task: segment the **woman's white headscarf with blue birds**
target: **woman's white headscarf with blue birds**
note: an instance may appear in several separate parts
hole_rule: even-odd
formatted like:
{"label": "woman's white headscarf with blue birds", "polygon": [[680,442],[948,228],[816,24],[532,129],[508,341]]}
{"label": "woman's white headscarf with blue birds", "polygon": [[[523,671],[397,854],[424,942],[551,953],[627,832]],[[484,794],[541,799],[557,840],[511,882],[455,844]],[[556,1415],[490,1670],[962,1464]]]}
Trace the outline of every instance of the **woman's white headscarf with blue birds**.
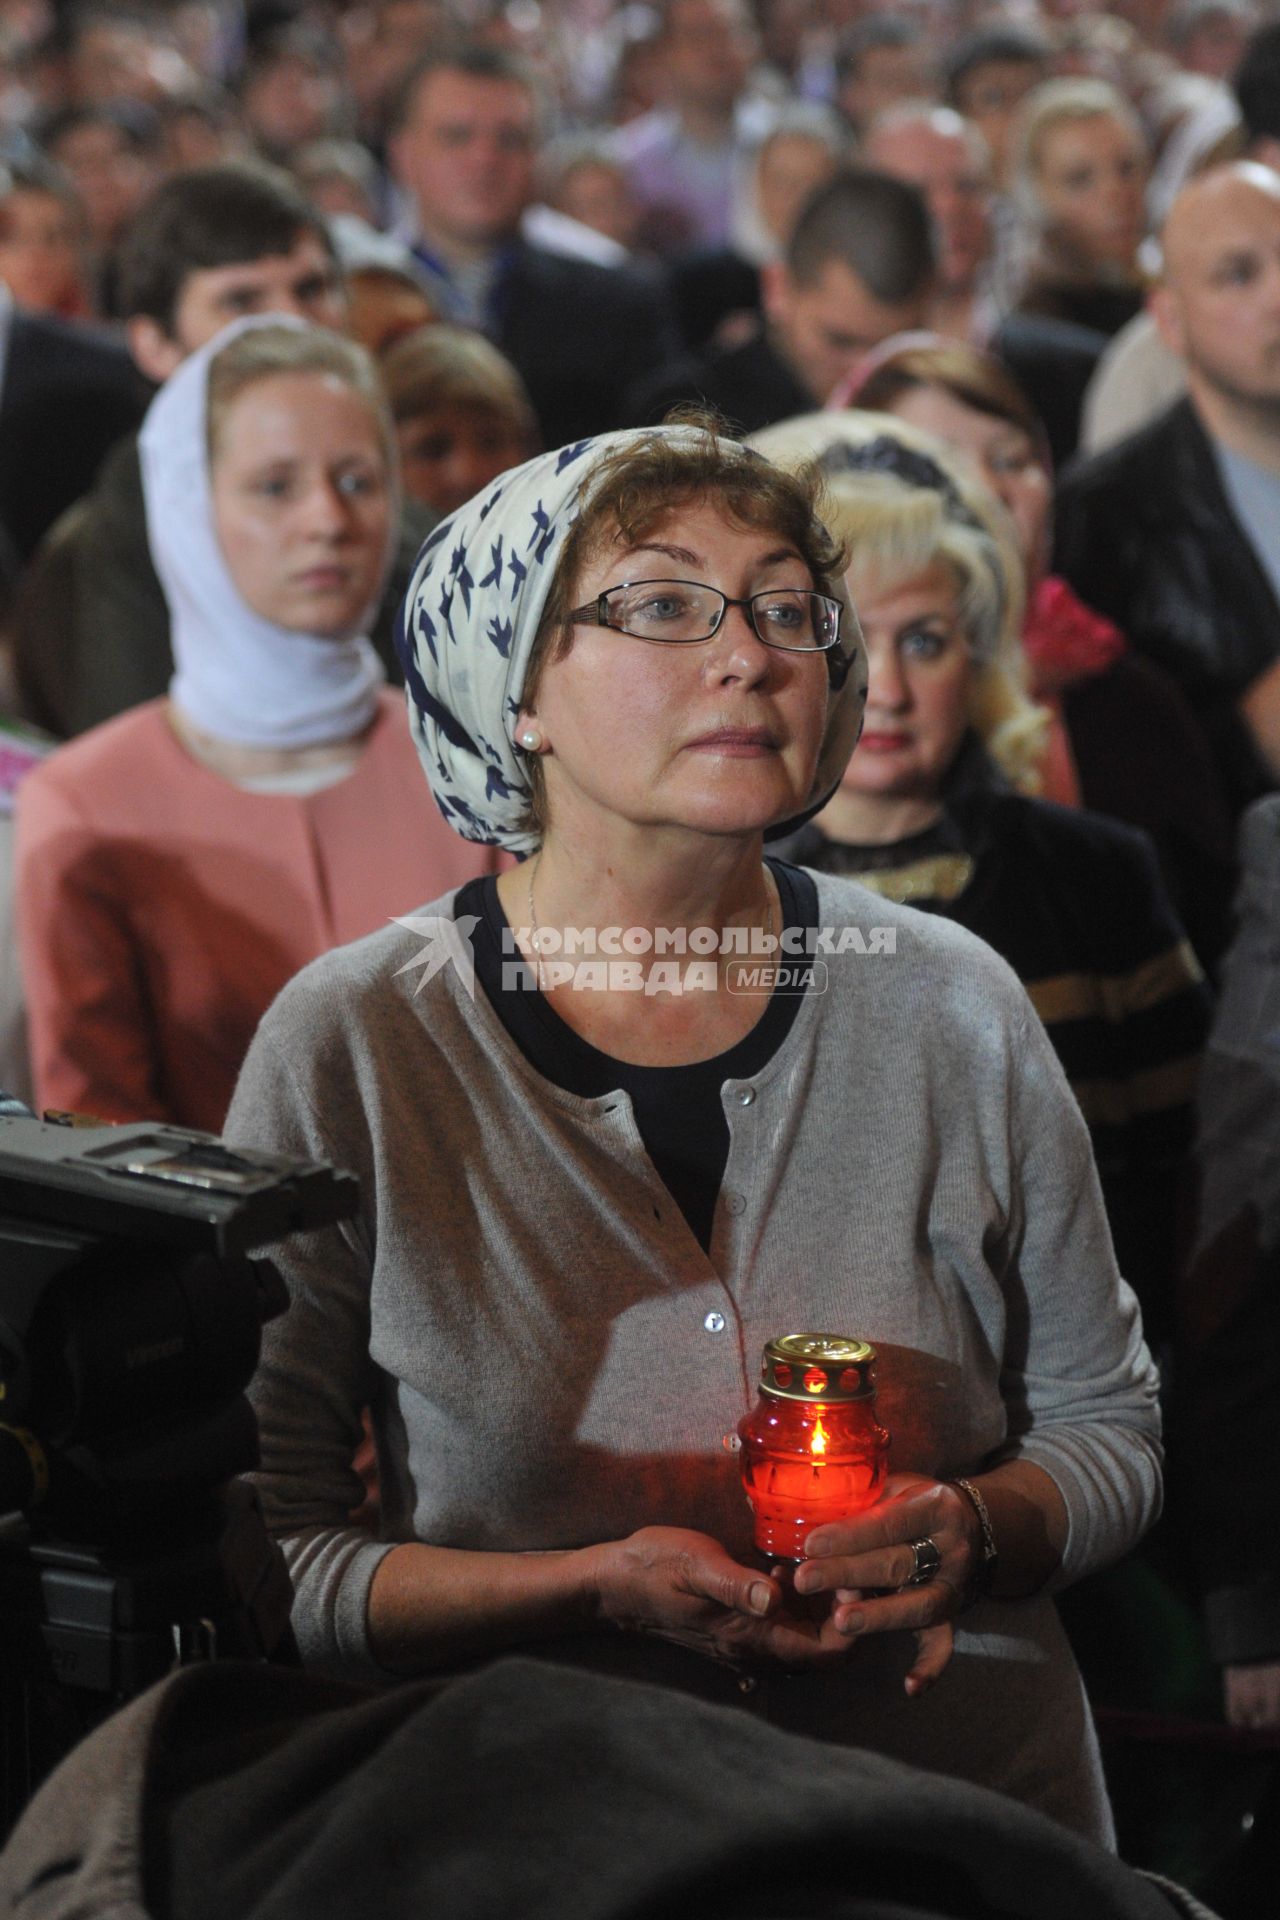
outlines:
{"label": "woman's white headscarf with blue birds", "polygon": [[[666,427],[605,434],[538,457],[501,476],[437,526],[423,547],[407,595],[396,643],[405,673],[411,728],[442,815],[465,838],[525,854],[536,851],[540,837],[531,824],[527,758],[513,741],[531,656],[564,541],[590,489],[591,472],[602,457],[630,443],[657,436],[688,438],[692,445],[706,436],[697,427]],[[826,732],[806,818],[835,790],[860,731],[866,688],[866,666],[857,621],[839,583],[831,584],[842,600],[842,641],[830,697]],[[759,460],[760,455],[725,441],[726,459]],[[780,833],[800,823],[791,820],[773,830]]]}

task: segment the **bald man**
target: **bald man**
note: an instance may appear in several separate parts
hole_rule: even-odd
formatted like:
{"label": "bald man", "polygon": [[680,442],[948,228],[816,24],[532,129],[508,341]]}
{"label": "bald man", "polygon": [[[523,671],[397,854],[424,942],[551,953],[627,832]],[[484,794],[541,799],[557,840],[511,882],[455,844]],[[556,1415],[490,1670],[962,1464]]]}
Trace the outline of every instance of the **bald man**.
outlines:
{"label": "bald man", "polygon": [[1212,171],[1189,182],[1172,205],[1163,234],[1164,271],[1151,305],[1163,340],[1184,364],[1188,394],[1142,430],[1080,465],[1065,481],[1059,497],[1057,566],[1085,600],[1120,623],[1133,645],[1180,682],[1205,720],[1229,794],[1238,806],[1280,784],[1280,174],[1247,160]]}
{"label": "bald man", "polygon": [[1191,180],[1174,202],[1163,231],[1163,276],[1150,307],[1164,342],[1184,363],[1187,385],[1201,423],[1212,439],[1272,473],[1280,473],[1280,173],[1256,162],[1242,161]]}
{"label": "bald man", "polygon": [[1001,315],[993,295],[995,239],[994,200],[989,152],[980,130],[951,108],[920,100],[891,108],[873,123],[860,152],[866,164],[919,189],[928,204],[938,240],[939,269],[928,322],[935,331],[993,351],[1022,384],[1045,425],[1055,462],[1061,465],[1076,449],[1083,395],[1104,346],[1103,337],[1079,326],[1029,315]]}

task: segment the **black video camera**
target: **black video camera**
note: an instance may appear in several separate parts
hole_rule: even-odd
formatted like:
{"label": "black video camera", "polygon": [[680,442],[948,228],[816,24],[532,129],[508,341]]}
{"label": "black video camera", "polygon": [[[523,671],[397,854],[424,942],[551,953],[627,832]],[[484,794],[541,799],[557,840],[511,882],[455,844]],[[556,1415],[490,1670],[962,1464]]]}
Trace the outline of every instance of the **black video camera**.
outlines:
{"label": "black video camera", "polygon": [[257,1251],[282,1237],[351,1216],[358,1205],[357,1181],[327,1166],[227,1148],[212,1136],[164,1125],[74,1126],[42,1121],[0,1094],[0,1705],[0,1794],[6,1826],[40,1778],[98,1718],[185,1659],[287,1656],[291,1590],[281,1554],[268,1538],[251,1488],[233,1477],[258,1465],[257,1424],[245,1394],[258,1361],[262,1324],[288,1305],[281,1276]]}
{"label": "black video camera", "polygon": [[284,1289],[272,1265],[250,1254],[287,1234],[350,1216],[357,1205],[356,1181],[327,1166],[228,1149],[209,1136],[167,1126],[69,1127],[20,1116],[0,1116],[0,1514],[19,1508],[39,1523],[91,1539],[154,1520],[229,1476],[256,1465],[256,1427],[243,1395],[257,1364],[261,1324],[286,1306]]}

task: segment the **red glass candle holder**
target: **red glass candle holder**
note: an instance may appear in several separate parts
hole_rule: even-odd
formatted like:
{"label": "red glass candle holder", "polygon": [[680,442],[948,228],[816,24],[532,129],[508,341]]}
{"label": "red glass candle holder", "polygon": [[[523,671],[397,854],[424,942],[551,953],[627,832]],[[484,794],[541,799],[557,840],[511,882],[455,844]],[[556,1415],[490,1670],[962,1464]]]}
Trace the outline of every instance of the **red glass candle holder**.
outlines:
{"label": "red glass candle holder", "polygon": [[755,1546],[772,1558],[800,1562],[807,1533],[822,1523],[850,1518],[876,1502],[885,1481],[890,1435],[877,1422],[875,1410],[874,1349],[865,1342],[825,1334],[790,1334],[770,1341],[764,1350],[759,1398],[752,1412],[738,1425],[743,1482],[754,1516]]}

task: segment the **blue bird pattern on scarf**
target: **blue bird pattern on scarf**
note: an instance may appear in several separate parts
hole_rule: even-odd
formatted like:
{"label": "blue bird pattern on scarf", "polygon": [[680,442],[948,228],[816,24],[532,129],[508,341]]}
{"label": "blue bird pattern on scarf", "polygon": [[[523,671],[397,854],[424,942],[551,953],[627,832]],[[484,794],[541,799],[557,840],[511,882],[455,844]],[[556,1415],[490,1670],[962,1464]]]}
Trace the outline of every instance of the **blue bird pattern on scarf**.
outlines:
{"label": "blue bird pattern on scarf", "polygon": [[[413,595],[400,638],[414,725],[442,814],[466,837],[528,850],[526,766],[514,745],[522,678],[548,589],[550,572],[577,511],[595,440],[586,438],[501,477],[478,502],[471,502],[434,529],[421,551]],[[500,711],[503,731],[488,737],[460,718]]]}
{"label": "blue bird pattern on scarf", "polygon": [[491,563],[489,571],[479,582],[479,590],[483,591],[500,585],[504,562],[503,553],[504,541],[501,535],[491,545]]}
{"label": "blue bird pattern on scarf", "polygon": [[[528,854],[538,843],[529,822],[527,766],[514,741],[527,665],[562,542],[579,509],[598,440],[586,439],[534,459],[509,473],[434,529],[421,550],[409,605],[397,633],[415,736],[442,814],[464,837]],[[856,655],[856,645],[827,659],[832,687],[838,694]],[[695,430],[670,427],[636,432],[679,436]],[[861,670],[850,697],[861,695],[866,671]],[[631,435],[608,436],[604,445],[619,445]]]}

